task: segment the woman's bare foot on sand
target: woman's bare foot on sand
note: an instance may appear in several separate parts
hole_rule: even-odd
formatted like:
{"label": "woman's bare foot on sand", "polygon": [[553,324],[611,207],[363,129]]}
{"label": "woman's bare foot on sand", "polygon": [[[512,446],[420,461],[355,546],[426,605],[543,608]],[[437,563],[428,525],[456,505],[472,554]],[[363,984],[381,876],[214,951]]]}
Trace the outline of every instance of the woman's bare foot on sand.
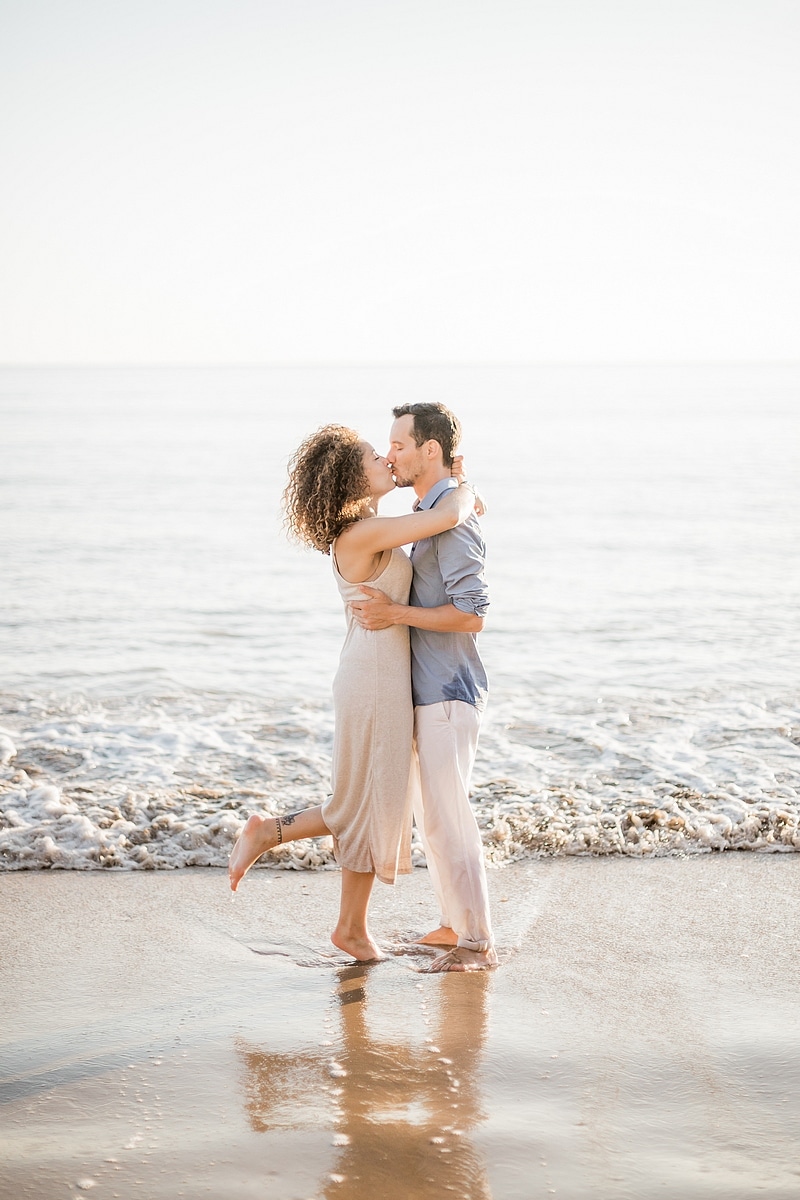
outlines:
{"label": "woman's bare foot on sand", "polygon": [[457,946],[458,938],[454,931],[448,927],[441,926],[428,934],[416,940],[415,944],[438,946]]}
{"label": "woman's bare foot on sand", "polygon": [[461,972],[490,969],[498,964],[497,952],[492,948],[482,951],[474,951],[461,947],[457,947],[438,957],[425,969],[426,973]]}
{"label": "woman's bare foot on sand", "polygon": [[368,933],[364,935],[349,934],[337,927],[331,935],[331,941],[336,947],[357,960],[362,962],[381,961],[386,957]]}
{"label": "woman's bare foot on sand", "polygon": [[231,890],[235,893],[241,880],[249,869],[261,855],[279,844],[276,818],[253,814],[248,819],[235,844],[229,860],[229,876]]}

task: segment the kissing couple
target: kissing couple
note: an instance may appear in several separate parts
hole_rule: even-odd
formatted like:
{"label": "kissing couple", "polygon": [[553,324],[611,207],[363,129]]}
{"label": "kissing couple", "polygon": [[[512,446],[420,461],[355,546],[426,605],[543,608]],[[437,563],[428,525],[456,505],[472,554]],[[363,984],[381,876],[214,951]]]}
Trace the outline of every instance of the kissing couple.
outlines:
{"label": "kissing couple", "polygon": [[[398,874],[411,873],[411,814],[418,827],[439,909],[439,925],[415,943],[443,949],[428,968],[431,972],[481,970],[496,965],[481,835],[468,797],[488,683],[476,643],[490,601],[484,575],[485,546],[477,518],[484,506],[464,474],[458,450],[462,428],[454,415],[441,403],[414,403],[394,408],[388,453],[383,457],[354,431],[341,425],[325,425],[305,440],[292,457],[284,499],[287,527],[297,540],[331,556],[334,575],[345,606],[347,630],[333,687],[334,729],[331,794],[322,805],[284,816],[250,815],[240,834],[229,861],[230,887],[236,891],[243,876],[261,855],[290,840],[331,835],[341,874],[340,912],[331,940],[338,949],[364,963],[385,957],[368,929],[368,908],[375,878],[392,885]],[[381,517],[379,501],[397,486],[415,489],[414,511],[406,516]],[[401,548],[412,543],[410,557]]]}

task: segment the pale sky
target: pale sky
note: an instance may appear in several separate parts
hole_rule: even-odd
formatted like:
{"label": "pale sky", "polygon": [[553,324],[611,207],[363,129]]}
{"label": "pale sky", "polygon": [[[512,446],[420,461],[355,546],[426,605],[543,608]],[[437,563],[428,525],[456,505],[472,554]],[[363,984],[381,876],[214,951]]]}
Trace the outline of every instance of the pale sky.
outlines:
{"label": "pale sky", "polygon": [[800,2],[794,0],[93,0],[0,0],[0,363],[192,363],[702,360],[784,360],[800,358]]}

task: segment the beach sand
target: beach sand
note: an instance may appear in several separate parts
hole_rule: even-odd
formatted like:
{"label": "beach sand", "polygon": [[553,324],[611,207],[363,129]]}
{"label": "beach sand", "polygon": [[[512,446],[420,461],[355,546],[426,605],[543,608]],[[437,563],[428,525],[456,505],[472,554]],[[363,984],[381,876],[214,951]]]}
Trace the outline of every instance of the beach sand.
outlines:
{"label": "beach sand", "polygon": [[[126,873],[28,872],[0,876],[3,1073],[0,1089],[0,1194],[2,1200],[90,1195],[94,1197],[391,1200],[403,1197],[604,1198],[800,1196],[800,965],[795,945],[800,903],[798,856],[732,854],[670,859],[555,859],[527,862],[489,875],[502,966],[474,975],[424,975],[425,953],[399,954],[369,967],[351,965],[326,941],[337,908],[338,873],[250,872],[233,902],[220,870]],[[376,885],[373,928],[384,944],[430,927],[436,915],[425,870],[389,888]]]}

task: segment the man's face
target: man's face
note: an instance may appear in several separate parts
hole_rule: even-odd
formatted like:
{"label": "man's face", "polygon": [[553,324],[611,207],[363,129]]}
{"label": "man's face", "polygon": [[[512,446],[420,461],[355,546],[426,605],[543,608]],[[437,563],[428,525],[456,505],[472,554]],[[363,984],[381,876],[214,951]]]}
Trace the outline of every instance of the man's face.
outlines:
{"label": "man's face", "polygon": [[390,446],[386,457],[393,469],[395,480],[398,487],[406,487],[413,486],[416,480],[422,473],[426,464],[423,448],[417,446],[413,435],[414,417],[408,414],[394,420],[390,433]]}

